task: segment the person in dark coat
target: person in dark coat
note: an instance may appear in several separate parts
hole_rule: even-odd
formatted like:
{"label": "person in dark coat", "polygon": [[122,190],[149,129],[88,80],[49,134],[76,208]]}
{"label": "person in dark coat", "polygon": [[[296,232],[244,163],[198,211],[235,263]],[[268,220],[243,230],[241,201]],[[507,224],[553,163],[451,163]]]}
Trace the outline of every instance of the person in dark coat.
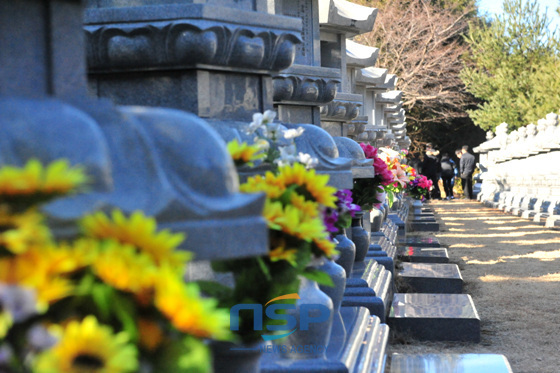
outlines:
{"label": "person in dark coat", "polygon": [[441,171],[440,162],[438,158],[439,152],[431,147],[431,144],[428,144],[424,158],[421,164],[422,174],[432,181],[433,184],[431,193],[428,192],[427,199],[433,198],[434,199],[441,199],[441,194],[438,183]]}
{"label": "person in dark coat", "polygon": [[463,189],[465,198],[470,199],[474,199],[473,191],[472,178],[475,168],[475,157],[468,152],[469,147],[466,145],[462,147],[462,155],[460,159],[460,176],[462,180]]}
{"label": "person in dark coat", "polygon": [[443,153],[440,163],[441,167],[441,177],[443,184],[444,190],[446,195],[446,199],[449,200],[454,198],[453,193],[453,181],[455,173],[454,171],[455,165],[452,159],[450,158],[448,153]]}

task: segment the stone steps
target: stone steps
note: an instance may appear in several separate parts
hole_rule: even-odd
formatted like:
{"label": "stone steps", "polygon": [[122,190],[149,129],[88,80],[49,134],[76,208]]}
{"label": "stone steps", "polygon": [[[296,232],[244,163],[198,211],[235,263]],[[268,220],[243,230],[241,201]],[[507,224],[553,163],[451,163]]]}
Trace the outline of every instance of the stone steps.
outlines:
{"label": "stone steps", "polygon": [[391,357],[391,366],[390,373],[449,373],[453,372],[470,373],[511,373],[513,372],[507,359],[504,355],[496,354],[393,354]]}
{"label": "stone steps", "polygon": [[365,307],[369,310],[371,314],[380,318],[384,323],[389,309],[393,291],[392,274],[388,271],[380,264],[373,260],[367,260],[362,263],[356,263],[353,271],[351,275],[347,280],[346,287],[342,303],[343,306],[356,306]]}
{"label": "stone steps", "polygon": [[386,349],[389,333],[389,326],[380,322],[379,318],[370,315],[367,309],[360,307],[341,307],[341,313],[344,324],[347,328],[347,332],[332,336],[328,346],[326,359],[315,358],[311,359],[283,359],[277,354],[263,354],[261,361],[261,373],[285,373],[289,372],[298,373],[366,373],[372,372],[381,373],[385,371]]}
{"label": "stone steps", "polygon": [[480,342],[480,320],[471,297],[467,294],[443,294],[395,293],[393,299],[388,321],[389,326],[396,331],[407,333],[416,339],[434,341],[453,341]]}

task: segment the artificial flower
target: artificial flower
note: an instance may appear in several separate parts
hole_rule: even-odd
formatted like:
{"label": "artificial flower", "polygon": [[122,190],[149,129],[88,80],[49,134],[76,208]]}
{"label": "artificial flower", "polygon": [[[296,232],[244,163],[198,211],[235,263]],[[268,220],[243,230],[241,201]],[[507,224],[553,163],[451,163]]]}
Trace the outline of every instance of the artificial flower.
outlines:
{"label": "artificial flower", "polygon": [[222,340],[230,338],[229,321],[229,312],[225,309],[217,309],[217,300],[210,298],[202,298],[196,284],[192,283],[186,283],[176,276],[171,270],[164,268],[160,273],[157,279],[155,297],[155,305],[171,322],[176,329],[182,332],[201,338],[210,338]]}
{"label": "artificial flower", "polygon": [[101,244],[102,248],[93,263],[93,269],[95,274],[104,282],[120,290],[126,291],[138,294],[148,291],[153,288],[155,279],[157,276],[157,269],[154,262],[148,254],[144,252],[139,252],[133,245],[121,243],[113,240],[107,240]]}
{"label": "artificial flower", "polygon": [[5,166],[0,169],[0,201],[6,201],[9,203],[9,197],[20,196],[29,196],[37,194],[52,195],[58,195],[65,194],[71,191],[87,182],[87,178],[81,167],[71,167],[67,160],[58,160],[49,164],[46,168],[36,159],[32,159],[27,162],[23,168],[11,166]]}
{"label": "artificial flower", "polygon": [[29,249],[29,247],[35,244],[42,244],[49,241],[51,237],[49,230],[42,222],[43,218],[40,214],[32,210],[19,214],[13,214],[9,213],[4,210],[0,210],[0,247],[3,247],[13,254],[20,254]]}
{"label": "artificial flower", "polygon": [[316,167],[318,163],[318,159],[306,153],[299,152],[297,157],[297,161],[305,165],[307,169],[310,169]]}
{"label": "artificial flower", "polygon": [[304,129],[303,127],[299,127],[295,129],[289,129],[284,131],[283,133],[283,137],[286,139],[293,139],[302,135],[304,131]]}
{"label": "artificial flower", "polygon": [[329,179],[329,175],[320,175],[315,172],[315,170],[307,170],[304,165],[295,163],[297,164],[290,166],[279,167],[277,178],[287,187],[292,185],[297,186],[296,192],[303,195],[309,199],[317,202],[327,207],[335,207],[335,200],[334,193],[336,192],[336,188],[327,185]]}
{"label": "artificial flower", "polygon": [[100,239],[113,239],[123,244],[128,244],[133,246],[142,252],[150,256],[156,265],[169,264],[179,271],[183,270],[183,266],[190,259],[190,253],[176,249],[185,240],[185,235],[180,233],[172,233],[168,230],[157,231],[157,224],[154,218],[147,217],[140,211],[135,211],[127,218],[120,210],[113,210],[111,217],[102,212],[98,212],[82,218],[81,224],[85,234],[90,237]]}
{"label": "artificial flower", "polygon": [[244,165],[253,166],[255,161],[265,158],[266,154],[261,143],[250,145],[245,142],[241,143],[236,139],[235,139],[227,143],[227,149],[235,163],[235,164],[239,166]]}
{"label": "artificial flower", "polygon": [[240,185],[240,191],[244,193],[251,193],[264,192],[269,199],[279,198],[286,190],[286,186],[279,180],[276,177],[272,172],[266,172],[264,176],[260,175],[249,177],[245,183]]}
{"label": "artificial flower", "polygon": [[138,361],[137,350],[129,341],[128,335],[124,332],[114,334],[110,327],[99,324],[96,318],[90,314],[82,321],[70,321],[62,331],[55,332],[60,338],[57,344],[52,348],[40,354],[34,369],[34,373],[118,373],[135,372],[138,368]]}

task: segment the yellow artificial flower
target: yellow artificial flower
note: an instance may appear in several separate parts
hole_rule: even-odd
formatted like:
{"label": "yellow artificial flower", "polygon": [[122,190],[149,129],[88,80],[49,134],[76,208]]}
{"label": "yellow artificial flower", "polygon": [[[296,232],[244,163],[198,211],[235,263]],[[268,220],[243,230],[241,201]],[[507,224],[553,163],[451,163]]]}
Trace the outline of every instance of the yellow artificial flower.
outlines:
{"label": "yellow artificial flower", "polygon": [[292,164],[294,165],[280,167],[277,178],[281,183],[287,187],[294,185],[300,186],[303,190],[295,190],[298,194],[302,195],[308,199],[312,200],[327,207],[335,207],[336,198],[334,194],[337,190],[333,187],[327,185],[329,179],[329,175],[318,175],[314,169],[307,170],[304,165],[299,163]]}
{"label": "yellow artificial flower", "polygon": [[60,340],[53,348],[42,353],[38,358],[34,367],[34,373],[118,373],[135,372],[138,368],[138,359],[136,347],[129,343],[129,336],[124,332],[114,334],[109,326],[100,325],[95,317],[91,315],[80,321],[70,321],[60,333]]}
{"label": "yellow artificial flower", "polygon": [[148,254],[142,252],[138,252],[134,246],[127,244],[123,244],[113,240],[108,240],[100,244],[103,246],[92,265],[94,272],[102,281],[120,290],[126,291],[138,294],[151,290],[154,284],[154,280],[157,275],[157,269],[153,261]]}
{"label": "yellow artificial flower", "polygon": [[263,151],[263,148],[261,144],[256,144],[250,145],[245,142],[241,143],[236,139],[235,139],[227,143],[227,149],[230,154],[236,165],[242,165],[247,164],[248,166],[252,166],[254,161],[262,159],[266,157],[266,155]]}
{"label": "yellow artificial flower", "polygon": [[82,168],[78,167],[72,168],[67,160],[62,159],[49,164],[46,168],[36,159],[30,159],[23,168],[8,166],[0,167],[0,196],[22,196],[38,194],[65,194],[71,191],[87,182],[87,178]]}
{"label": "yellow artificial flower", "polygon": [[284,184],[276,178],[276,177],[272,172],[267,171],[264,176],[258,175],[248,178],[244,184],[240,185],[240,191],[244,193],[251,193],[264,192],[269,199],[279,198],[287,190]]}
{"label": "yellow artificial flower", "polygon": [[[328,244],[322,241],[328,239],[328,234],[325,229],[324,223],[320,217],[310,217],[293,205],[284,206],[279,202],[267,202],[265,205],[264,215],[270,229],[278,230],[296,238],[309,242],[316,242],[319,247],[323,249],[326,253],[331,251]],[[279,257],[281,251],[275,251],[275,257]]]}
{"label": "yellow artificial flower", "polygon": [[147,217],[140,211],[135,211],[128,219],[120,210],[114,210],[110,217],[106,215],[102,212],[98,212],[85,217],[81,221],[82,228],[87,236],[99,239],[112,239],[124,244],[132,245],[142,252],[148,255],[153,260],[156,265],[160,266],[166,263],[170,265],[178,271],[182,271],[186,262],[190,259],[191,253],[175,249],[185,240],[185,235],[180,233],[172,233],[168,230],[165,230],[157,232],[157,224],[154,218]]}
{"label": "yellow artificial flower", "polygon": [[23,254],[13,257],[0,259],[0,281],[8,284],[25,286],[35,290],[37,299],[37,308],[39,312],[45,312],[49,305],[72,294],[75,286],[71,280],[50,272],[49,260],[48,255],[41,256],[39,250],[33,249]]}
{"label": "yellow artificial flower", "polygon": [[296,259],[297,249],[287,249],[283,246],[279,246],[269,252],[269,256],[271,261],[276,262],[274,261],[284,260],[288,261],[290,263],[295,266],[296,264]]}
{"label": "yellow artificial flower", "polygon": [[299,209],[305,215],[312,218],[319,216],[320,211],[320,207],[318,203],[312,201],[306,200],[303,196],[296,194],[298,193],[294,193],[290,195],[290,204]]}
{"label": "yellow artificial flower", "polygon": [[19,214],[12,214],[0,209],[0,246],[2,246],[13,254],[21,254],[28,250],[31,245],[42,244],[49,242],[51,238],[49,230],[42,222],[43,218],[40,214],[32,210]]}
{"label": "yellow artificial flower", "polygon": [[336,249],[336,244],[327,237],[329,236],[326,236],[322,238],[317,238],[313,240],[314,243],[318,248],[324,255],[330,258],[339,253]]}
{"label": "yellow artificial flower", "polygon": [[192,283],[185,283],[171,269],[163,268],[156,281],[155,306],[169,319],[174,327],[181,332],[186,333],[199,338],[211,338],[221,340],[229,339],[231,335],[229,328],[229,312],[225,309],[217,309],[217,300],[210,298],[202,298],[196,284]]}

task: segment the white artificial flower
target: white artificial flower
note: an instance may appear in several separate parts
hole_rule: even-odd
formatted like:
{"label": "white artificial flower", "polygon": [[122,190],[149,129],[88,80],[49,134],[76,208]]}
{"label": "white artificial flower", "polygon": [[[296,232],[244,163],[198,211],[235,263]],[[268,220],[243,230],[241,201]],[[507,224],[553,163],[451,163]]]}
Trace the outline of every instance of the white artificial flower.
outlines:
{"label": "white artificial flower", "polygon": [[264,124],[263,133],[264,136],[269,139],[273,141],[276,141],[278,137],[278,133],[280,130],[281,123],[277,122],[270,122]]}
{"label": "white artificial flower", "polygon": [[318,163],[318,159],[314,157],[313,156],[312,158],[310,154],[300,152],[298,155],[297,160],[301,163],[305,165],[307,169],[310,169],[316,167]]}
{"label": "white artificial flower", "polygon": [[262,116],[262,122],[263,124],[267,124],[273,122],[276,116],[276,112],[275,112],[271,110],[266,110]]}
{"label": "white artificial flower", "polygon": [[302,127],[298,127],[297,129],[293,129],[285,130],[283,133],[284,138],[290,140],[288,139],[293,139],[297,137],[301,136],[304,131],[304,128]]}
{"label": "white artificial flower", "polygon": [[270,144],[267,140],[259,138],[256,138],[255,140],[255,144],[263,151],[268,151],[270,147]]}
{"label": "white artificial flower", "polygon": [[295,145],[290,145],[288,146],[284,146],[279,148],[280,153],[280,157],[279,158],[274,160],[275,163],[282,167],[283,166],[290,165],[297,161],[296,150],[296,149]]}
{"label": "white artificial flower", "polygon": [[250,135],[252,134],[262,126],[263,122],[263,114],[261,113],[257,113],[253,114],[253,120],[250,124],[246,129],[246,134]]}

